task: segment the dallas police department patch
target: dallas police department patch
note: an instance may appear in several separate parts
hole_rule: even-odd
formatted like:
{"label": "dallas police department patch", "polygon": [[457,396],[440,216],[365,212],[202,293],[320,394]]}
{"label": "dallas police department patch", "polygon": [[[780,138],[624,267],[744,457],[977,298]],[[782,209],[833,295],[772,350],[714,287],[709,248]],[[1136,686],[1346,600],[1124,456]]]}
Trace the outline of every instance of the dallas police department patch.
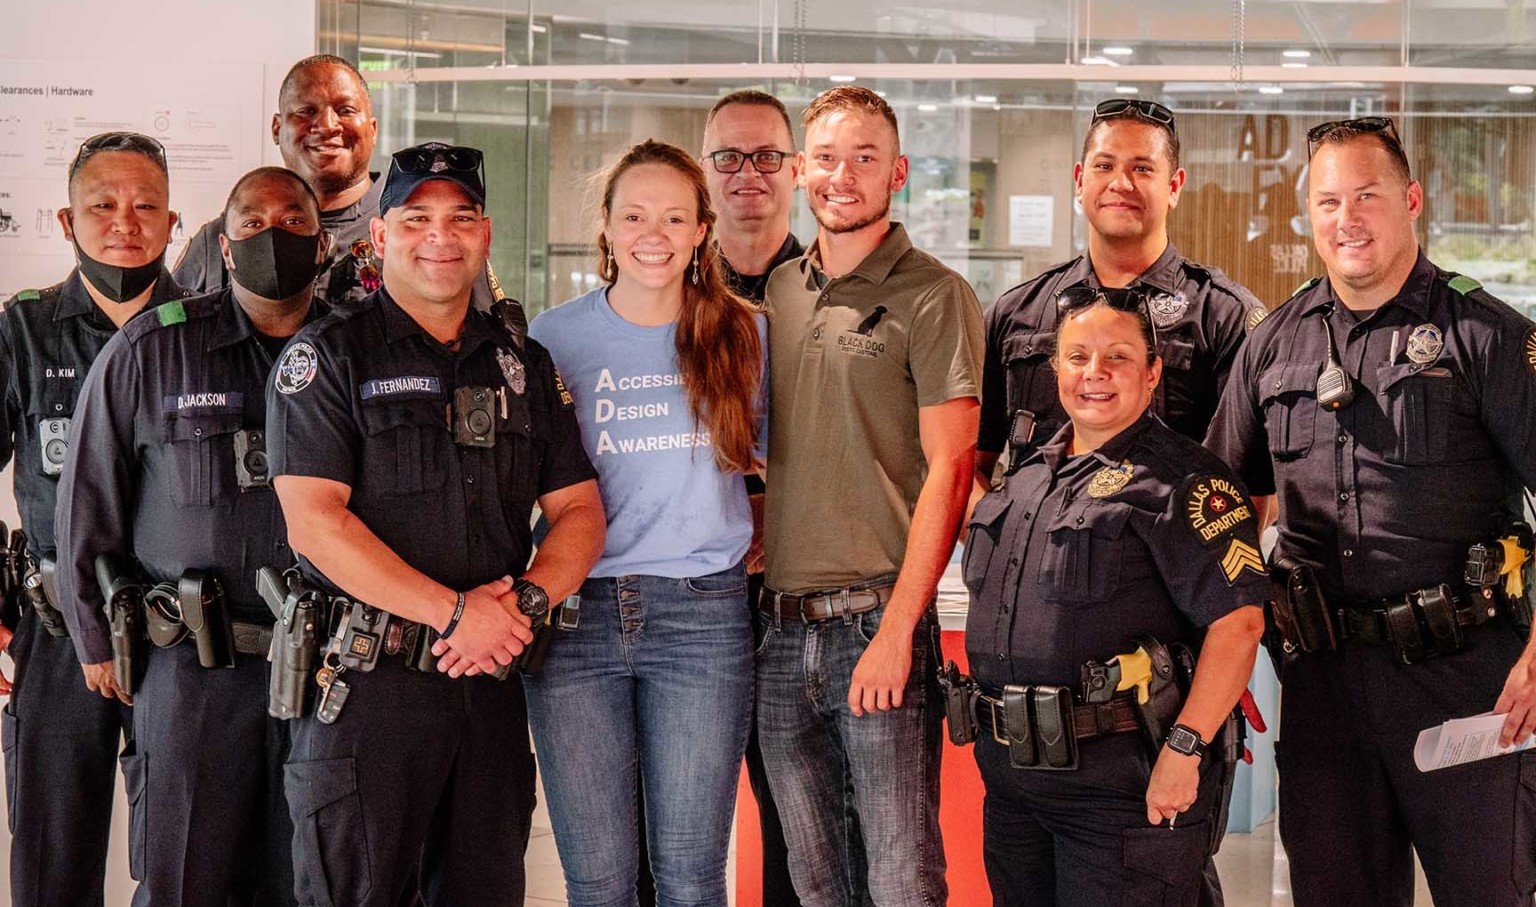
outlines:
{"label": "dallas police department patch", "polygon": [[1128,461],[1123,461],[1119,466],[1106,466],[1097,471],[1090,481],[1088,492],[1089,496],[1096,499],[1110,496],[1123,489],[1130,479],[1133,471],[1133,465]]}
{"label": "dallas police department patch", "polygon": [[1255,307],[1250,309],[1245,321],[1246,329],[1250,332],[1259,326],[1269,315],[1269,310],[1262,307]]}
{"label": "dallas police department patch", "polygon": [[307,342],[296,342],[289,346],[275,370],[274,379],[276,389],[282,394],[294,394],[300,392],[312,382],[318,371],[318,356],[314,348]]}
{"label": "dallas police department patch", "polygon": [[526,369],[522,362],[514,355],[508,351],[497,348],[496,357],[509,387],[515,394],[522,395],[526,389]]}
{"label": "dallas police department patch", "polygon": [[1170,328],[1182,318],[1189,306],[1189,300],[1181,293],[1171,295],[1163,294],[1152,299],[1149,303],[1149,312],[1155,326],[1159,328]]}
{"label": "dallas police department patch", "polygon": [[1239,530],[1256,529],[1254,510],[1234,483],[1221,477],[1213,476],[1194,481],[1190,486],[1185,504],[1186,518],[1189,526],[1206,546],[1226,545],[1220,564],[1229,584],[1233,583],[1244,569],[1260,574],[1264,572],[1262,556],[1250,542],[1238,534]]}
{"label": "dallas police department patch", "polygon": [[1527,362],[1532,371],[1536,373],[1536,329],[1533,330],[1527,334],[1524,347]]}
{"label": "dallas police department patch", "polygon": [[554,373],[555,385],[560,397],[561,403],[565,408],[573,408],[573,398],[567,388],[562,376],[556,367]]}
{"label": "dallas police department patch", "polygon": [[1431,363],[1439,357],[1444,345],[1442,333],[1433,323],[1425,323],[1414,328],[1407,338],[1406,353],[1409,360],[1416,364],[1423,365]]}

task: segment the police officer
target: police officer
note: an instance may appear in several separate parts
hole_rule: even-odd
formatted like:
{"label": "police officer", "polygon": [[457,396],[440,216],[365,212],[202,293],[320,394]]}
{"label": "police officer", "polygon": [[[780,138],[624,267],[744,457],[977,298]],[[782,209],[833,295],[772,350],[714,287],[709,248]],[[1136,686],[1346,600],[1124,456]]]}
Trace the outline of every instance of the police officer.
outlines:
{"label": "police officer", "polygon": [[1536,723],[1536,650],[1509,618],[1513,599],[1499,583],[1468,584],[1469,546],[1498,538],[1519,515],[1521,489],[1536,486],[1536,328],[1468,278],[1440,270],[1421,253],[1413,230],[1424,200],[1390,118],[1371,117],[1323,124],[1309,132],[1308,212],[1326,277],[1310,281],[1253,333],[1236,363],[1207,443],[1259,494],[1275,493],[1279,506],[1277,564],[1287,566],[1287,588],[1314,586],[1322,595],[1288,594],[1285,612],[1309,629],[1287,628],[1278,747],[1280,832],[1289,856],[1293,897],[1299,906],[1409,904],[1413,895],[1413,846],[1437,905],[1528,905],[1536,883],[1536,753],[1495,758],[1430,773],[1417,771],[1411,754],[1419,731],[1451,719],[1492,710],[1507,714],[1499,742],[1524,741]]}
{"label": "police officer", "polygon": [[[950,713],[951,735],[975,735],[977,760],[986,788],[983,856],[997,905],[1197,904],[1220,791],[1213,741],[1247,683],[1264,622],[1258,604],[1268,597],[1253,505],[1225,465],[1149,411],[1163,370],[1144,291],[1075,287],[1058,297],[1053,360],[1061,405],[1071,420],[978,503],[969,525],[962,572],[972,595],[965,641],[979,699],[956,687],[960,711]],[[1182,704],[1173,675],[1180,674],[1179,646],[1197,648],[1204,637],[1197,668]],[[1088,662],[1100,663],[1099,685],[1092,683]],[[1114,674],[1102,673],[1114,655]]]}
{"label": "police officer", "polygon": [[1057,295],[1074,287],[1143,287],[1151,296],[1151,310],[1165,372],[1153,401],[1153,410],[1181,435],[1201,439],[1215,410],[1226,374],[1248,327],[1264,318],[1265,307],[1246,289],[1218,270],[1184,259],[1168,239],[1167,221],[1185,182],[1173,113],[1161,104],[1147,99],[1117,98],[1100,103],[1094,111],[1080,161],[1074,167],[1076,195],[1088,223],[1088,252],[1051,268],[1035,278],[1004,293],[988,313],[981,416],[976,467],[980,489],[986,490],[1002,451],[1011,447],[1014,463],[1051,437],[1067,418],[1057,399],[1049,361]]}
{"label": "police officer", "polygon": [[[272,116],[271,134],[286,167],[301,175],[320,200],[322,226],[332,238],[329,254],[316,283],[316,298],[324,302],[360,298],[378,287],[377,261],[368,236],[369,222],[377,213],[381,183],[368,167],[379,132],[366,82],[353,64],[341,57],[320,53],[303,59],[292,65],[279,88],[279,111]],[[218,238],[225,228],[222,216],[205,223],[190,239],[173,271],[179,283],[195,292],[209,292],[228,286],[229,276]]]}
{"label": "police officer", "polygon": [[[285,787],[296,830],[293,846],[299,902],[394,906],[417,888],[418,865],[426,905],[523,903],[523,859],[533,808],[533,770],[520,681],[473,675],[509,663],[530,639],[529,620],[576,590],[603,547],[605,520],[569,397],[543,348],[488,315],[469,311],[471,283],[483,269],[491,236],[479,150],[431,143],[395,153],[371,238],[384,257],[383,288],[360,304],[341,308],[299,334],[283,354],[269,391],[269,449],[275,483],[306,580],[325,590],[340,631],[337,657],[329,657],[316,715],[296,721]],[[408,639],[431,639],[445,673],[407,669]],[[537,502],[551,527],[529,566],[531,508]]]}
{"label": "police officer", "polygon": [[164,150],[156,140],[135,133],[113,132],[86,140],[69,167],[69,206],[57,212],[64,234],[74,245],[79,266],[59,285],[18,293],[0,315],[0,374],[4,401],[0,417],[0,464],[15,458],[15,494],[27,537],[25,557],[31,585],[13,640],[9,629],[0,631],[17,666],[11,702],[2,715],[11,836],[10,899],[14,905],[102,905],[118,739],[130,730],[131,715],[106,678],[87,669],[85,685],[59,609],[61,601],[52,583],[55,548],[54,513],[57,487],[78,392],[92,361],[122,325],[139,311],[185,295],[163,268],[163,255],[177,216],[168,208],[168,174]]}
{"label": "police officer", "polygon": [[[729,283],[739,295],[761,305],[769,277],[778,266],[801,257],[805,250],[790,229],[790,217],[799,170],[790,118],[782,102],[772,95],[752,89],[729,93],[714,104],[706,120],[702,154],[712,209],[716,212],[715,234]],[[768,783],[754,721],[746,755],[749,779],[758,804],[763,855],[763,902],[766,907],[800,907],[790,877],[783,827]],[[748,557],[748,600],[755,607],[762,585],[761,527],[764,486],[759,476],[747,475],[746,482],[758,530]]]}
{"label": "police officer", "polygon": [[282,344],[311,316],[312,281],[327,249],[316,198],[306,183],[291,171],[268,166],[242,176],[228,199],[221,245],[235,281],[229,289],[164,305],[130,324],[108,344],[86,381],[71,432],[73,450],[59,487],[60,590],[82,662],[108,676],[125,643],[111,638],[97,558],[116,555],[124,579],[141,570],[145,582],[159,584],[143,606],[154,646],[133,641],[145,663],[129,675],[136,684],[135,755],[123,761],[131,808],[130,870],[141,886],[134,903],[185,907],[292,903],[286,848],[267,854],[269,815],[278,815],[282,729],[267,714],[267,660],[273,616],[256,592],[254,571],[267,562],[289,563],[283,520],[264,465],[265,385]]}

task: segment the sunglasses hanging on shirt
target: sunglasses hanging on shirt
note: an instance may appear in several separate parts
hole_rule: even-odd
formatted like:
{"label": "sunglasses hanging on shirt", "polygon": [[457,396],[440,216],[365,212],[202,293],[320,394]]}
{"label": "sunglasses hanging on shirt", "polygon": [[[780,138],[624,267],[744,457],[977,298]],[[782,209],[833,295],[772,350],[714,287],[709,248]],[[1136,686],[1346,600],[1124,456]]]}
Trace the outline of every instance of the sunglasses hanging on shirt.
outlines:
{"label": "sunglasses hanging on shirt", "polygon": [[1327,357],[1316,380],[1316,397],[1319,404],[1326,409],[1336,412],[1350,405],[1354,398],[1353,380],[1340,364],[1331,329],[1330,321],[1334,308],[1330,305],[1324,313],[1323,324],[1327,341]]}

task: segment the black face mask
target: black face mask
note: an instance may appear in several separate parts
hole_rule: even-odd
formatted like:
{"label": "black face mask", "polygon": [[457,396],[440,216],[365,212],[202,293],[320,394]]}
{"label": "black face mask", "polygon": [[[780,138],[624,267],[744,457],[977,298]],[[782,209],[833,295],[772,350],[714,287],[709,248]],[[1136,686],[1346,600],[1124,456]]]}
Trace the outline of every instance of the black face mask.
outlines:
{"label": "black face mask", "polygon": [[155,259],[141,266],[125,267],[110,265],[93,259],[75,242],[78,266],[82,274],[96,290],[114,302],[120,303],[135,299],[153,285],[162,270],[164,250]]}
{"label": "black face mask", "polygon": [[243,240],[229,239],[230,255],[234,265],[232,279],[248,291],[269,300],[282,301],[296,296],[312,283],[319,272],[321,265],[316,259],[323,232],[308,236],[296,234],[277,227],[271,227]]}

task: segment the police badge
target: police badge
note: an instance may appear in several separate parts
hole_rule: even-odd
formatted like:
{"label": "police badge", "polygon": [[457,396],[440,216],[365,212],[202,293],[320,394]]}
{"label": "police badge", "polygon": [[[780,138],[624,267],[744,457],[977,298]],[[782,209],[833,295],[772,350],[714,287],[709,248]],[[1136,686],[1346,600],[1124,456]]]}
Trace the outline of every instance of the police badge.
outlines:
{"label": "police badge", "polygon": [[1106,466],[1097,471],[1090,481],[1088,492],[1089,496],[1096,499],[1110,496],[1123,489],[1131,477],[1133,466],[1129,461],[1124,461],[1118,466]]}
{"label": "police badge", "polygon": [[1172,327],[1183,317],[1189,306],[1189,300],[1181,293],[1171,295],[1163,294],[1149,300],[1149,314],[1156,328],[1165,329]]}
{"label": "police badge", "polygon": [[1417,365],[1425,365],[1434,361],[1438,358],[1443,348],[1443,337],[1440,329],[1431,323],[1424,323],[1414,328],[1407,339],[1406,352],[1408,359]]}
{"label": "police badge", "polygon": [[515,355],[508,351],[498,348],[496,352],[496,358],[502,370],[508,386],[516,395],[522,395],[526,389],[526,367]]}

